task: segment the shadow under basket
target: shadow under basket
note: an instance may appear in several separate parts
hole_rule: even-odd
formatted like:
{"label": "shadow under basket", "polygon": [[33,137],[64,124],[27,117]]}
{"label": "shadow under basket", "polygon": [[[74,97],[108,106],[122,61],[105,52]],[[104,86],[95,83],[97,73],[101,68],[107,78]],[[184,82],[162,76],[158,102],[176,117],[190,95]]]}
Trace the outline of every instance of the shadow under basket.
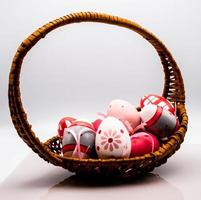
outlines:
{"label": "shadow under basket", "polygon": [[[185,107],[185,94],[183,80],[179,69],[174,59],[169,51],[161,41],[153,34],[136,23],[132,21],[119,17],[101,13],[89,12],[80,12],[67,15],[59,18],[46,24],[38,29],[22,42],[18,48],[13,60],[10,71],[9,82],[9,91],[8,91],[10,111],[13,123],[19,135],[30,148],[42,158],[46,161],[69,170],[78,174],[85,174],[118,177],[126,178],[141,175],[151,171],[156,167],[166,162],[169,157],[173,155],[183,141],[187,130],[188,119]],[[23,60],[28,51],[41,39],[45,37],[48,33],[57,28],[66,25],[81,22],[94,22],[105,23],[122,27],[127,28],[139,34],[153,45],[161,60],[165,76],[163,94],[163,96],[176,105],[177,109],[177,113],[180,123],[180,128],[170,136],[166,142],[162,143],[159,149],[152,153],[125,159],[89,159],[65,158],[61,156],[61,145],[59,140],[56,136],[43,143],[37,138],[30,125],[27,119],[27,115],[22,105],[20,90],[20,73]]]}

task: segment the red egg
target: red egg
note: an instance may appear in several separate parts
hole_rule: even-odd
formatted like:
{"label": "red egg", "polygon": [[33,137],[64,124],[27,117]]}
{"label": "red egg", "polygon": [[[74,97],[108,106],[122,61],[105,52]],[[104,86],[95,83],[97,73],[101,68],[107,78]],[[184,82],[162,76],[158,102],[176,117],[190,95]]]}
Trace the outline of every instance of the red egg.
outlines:
{"label": "red egg", "polygon": [[97,131],[100,125],[103,120],[99,119],[97,119],[93,122],[92,123],[95,129],[95,131]]}
{"label": "red egg", "polygon": [[139,156],[141,156],[145,154],[153,152],[159,149],[159,142],[157,138],[157,137],[150,133],[146,132],[140,132],[138,133],[137,133],[132,136],[131,137],[131,144],[132,144],[130,157]]}
{"label": "red egg", "polygon": [[144,106],[152,104],[155,105],[159,106],[169,111],[173,114],[175,113],[175,109],[173,105],[165,98],[161,96],[153,94],[148,94],[150,95],[146,95],[141,99],[140,103],[140,107],[143,108]]}
{"label": "red egg", "polygon": [[70,126],[72,122],[76,120],[75,118],[71,117],[65,117],[61,119],[58,125],[58,137],[62,139],[63,137],[64,132],[65,128],[68,128]]}

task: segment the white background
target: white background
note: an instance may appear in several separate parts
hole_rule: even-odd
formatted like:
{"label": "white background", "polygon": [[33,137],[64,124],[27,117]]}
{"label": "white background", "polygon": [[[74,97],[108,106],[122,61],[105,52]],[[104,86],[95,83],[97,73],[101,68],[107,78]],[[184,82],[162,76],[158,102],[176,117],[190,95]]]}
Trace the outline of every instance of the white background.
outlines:
{"label": "white background", "polygon": [[[134,32],[122,28],[104,24],[81,23],[62,27],[48,34],[46,38],[38,43],[28,54],[24,61],[21,77],[21,89],[24,106],[28,114],[28,118],[38,136],[43,139],[56,134],[57,124],[60,118],[67,115],[71,116],[95,119],[97,112],[105,112],[106,107],[110,100],[117,98],[125,99],[137,106],[140,98],[145,94],[150,93],[162,94],[163,85],[163,73],[159,58],[151,45]],[[186,137],[185,143],[192,144],[201,144],[201,138],[199,122],[201,95],[201,61],[200,57],[201,47],[200,37],[201,33],[201,5],[199,0],[176,0],[163,1],[155,0],[109,0],[105,1],[61,0],[26,1],[22,0],[1,0],[0,13],[0,22],[1,26],[0,33],[0,150],[2,154],[0,169],[0,182],[4,179],[26,155],[30,150],[18,137],[10,119],[7,96],[7,89],[9,69],[16,49],[24,39],[39,27],[52,20],[72,12],[83,11],[102,12],[120,16],[135,21],[152,32],[160,38],[171,51],[181,70],[184,80],[186,92],[186,104],[189,117],[189,127]]]}

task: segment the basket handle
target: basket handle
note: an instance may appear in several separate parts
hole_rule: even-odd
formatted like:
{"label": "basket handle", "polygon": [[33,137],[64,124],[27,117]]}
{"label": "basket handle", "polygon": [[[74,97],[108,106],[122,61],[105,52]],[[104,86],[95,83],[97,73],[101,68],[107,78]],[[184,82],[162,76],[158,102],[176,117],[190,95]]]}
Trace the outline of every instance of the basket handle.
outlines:
{"label": "basket handle", "polygon": [[20,76],[21,68],[23,60],[27,53],[40,39],[45,37],[49,32],[61,26],[73,23],[84,22],[98,22],[121,26],[132,30],[138,33],[144,38],[151,43],[156,50],[161,60],[163,66],[165,77],[163,95],[165,97],[169,100],[176,103],[181,104],[185,104],[185,94],[183,80],[179,69],[174,59],[169,51],[161,41],[154,35],[136,23],[126,19],[115,16],[110,15],[101,13],[89,12],[78,12],[61,17],[57,19],[46,24],[34,32],[27,38],[24,40],[18,48],[13,60],[10,71],[9,80],[9,91],[8,91],[10,111],[13,123],[19,135],[29,147],[41,157],[45,160],[53,164],[62,166],[63,164],[62,159],[56,154],[51,152],[46,145],[45,145],[37,138],[32,130],[31,126],[28,121],[21,99],[20,88]]}

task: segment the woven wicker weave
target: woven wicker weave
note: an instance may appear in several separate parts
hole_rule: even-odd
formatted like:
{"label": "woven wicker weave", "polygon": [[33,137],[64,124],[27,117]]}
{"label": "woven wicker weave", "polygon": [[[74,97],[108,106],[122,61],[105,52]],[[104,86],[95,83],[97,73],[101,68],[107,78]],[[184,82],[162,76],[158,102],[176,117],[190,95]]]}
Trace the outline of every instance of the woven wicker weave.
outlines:
{"label": "woven wicker weave", "polygon": [[[29,147],[43,159],[57,166],[60,166],[78,174],[87,174],[124,177],[131,177],[151,171],[156,167],[166,162],[168,157],[175,153],[180,147],[180,145],[183,141],[187,129],[188,119],[185,107],[185,94],[183,80],[179,69],[174,59],[169,51],[161,41],[154,35],[136,23],[119,17],[106,14],[90,12],[80,12],[67,15],[46,24],[37,30],[24,40],[18,48],[13,60],[10,72],[9,81],[9,104],[12,120],[19,135]],[[22,104],[20,90],[20,73],[23,60],[27,53],[40,39],[45,37],[49,32],[61,26],[73,23],[77,23],[80,22],[98,22],[121,26],[135,31],[153,45],[161,60],[165,76],[163,96],[172,102],[176,103],[180,124],[180,128],[164,143],[160,146],[159,150],[149,154],[132,158],[122,159],[89,159],[67,158],[60,156],[61,149],[61,145],[57,137],[54,137],[43,143],[38,139],[33,131],[27,119],[27,115]]]}

